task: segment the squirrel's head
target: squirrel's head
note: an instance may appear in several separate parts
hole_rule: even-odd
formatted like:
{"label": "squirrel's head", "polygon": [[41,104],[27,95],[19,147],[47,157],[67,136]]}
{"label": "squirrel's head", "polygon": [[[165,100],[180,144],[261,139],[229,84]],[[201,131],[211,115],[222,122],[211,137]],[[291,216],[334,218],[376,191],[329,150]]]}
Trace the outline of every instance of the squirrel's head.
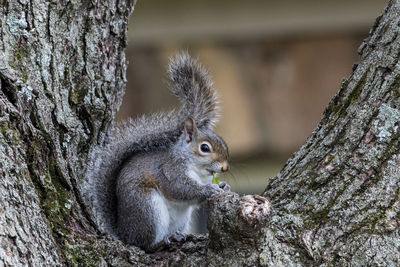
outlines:
{"label": "squirrel's head", "polygon": [[190,159],[195,162],[192,162],[200,168],[206,171],[207,174],[225,172],[229,170],[229,165],[228,161],[229,155],[227,145],[223,139],[210,129],[207,128],[203,129],[198,129],[195,121],[192,117],[188,117],[184,123],[184,130],[181,139],[186,149],[186,153],[190,153]]}

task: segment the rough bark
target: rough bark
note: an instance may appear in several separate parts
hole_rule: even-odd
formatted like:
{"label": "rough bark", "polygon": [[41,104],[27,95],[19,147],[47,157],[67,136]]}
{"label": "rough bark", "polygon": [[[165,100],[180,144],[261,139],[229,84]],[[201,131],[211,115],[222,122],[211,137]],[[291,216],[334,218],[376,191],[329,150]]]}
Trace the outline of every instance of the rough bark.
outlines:
{"label": "rough bark", "polygon": [[352,75],[343,81],[340,90],[328,106],[320,123],[302,147],[286,165],[277,177],[271,181],[264,193],[271,201],[275,211],[271,221],[274,225],[275,236],[282,242],[292,244],[302,253],[298,256],[291,254],[291,259],[305,264],[305,258],[314,263],[345,265],[349,263],[360,266],[400,264],[399,222],[400,146],[399,140],[400,134],[400,1],[389,1],[389,5],[382,16],[378,18],[368,37],[359,48],[360,62],[354,66]]}
{"label": "rough bark", "polygon": [[124,54],[127,21],[134,4],[134,0],[104,1],[53,1],[1,0],[0,5],[0,171],[2,179],[0,186],[0,265],[60,265],[64,264],[99,265],[212,265],[250,266],[259,265],[327,265],[331,264],[378,265],[397,265],[400,260],[399,223],[400,135],[400,0],[391,0],[382,16],[378,18],[367,39],[360,48],[360,61],[349,78],[343,81],[341,89],[328,106],[321,122],[299,151],[287,163],[281,173],[270,182],[263,195],[270,201],[260,196],[240,196],[230,192],[215,196],[209,200],[209,236],[191,236],[183,243],[174,243],[170,250],[149,254],[99,234],[81,200],[79,185],[84,176],[88,155],[93,147],[103,143],[124,92],[126,63]]}
{"label": "rough bark", "polygon": [[90,247],[89,233],[96,233],[80,200],[78,185],[83,176],[88,153],[95,144],[101,143],[105,132],[110,128],[112,120],[121,102],[126,80],[125,76],[126,66],[125,55],[127,22],[133,5],[133,0],[107,1],[55,1],[1,0],[0,5],[0,169],[1,176],[0,193],[0,265],[58,265],[64,262],[97,261],[96,251]]}

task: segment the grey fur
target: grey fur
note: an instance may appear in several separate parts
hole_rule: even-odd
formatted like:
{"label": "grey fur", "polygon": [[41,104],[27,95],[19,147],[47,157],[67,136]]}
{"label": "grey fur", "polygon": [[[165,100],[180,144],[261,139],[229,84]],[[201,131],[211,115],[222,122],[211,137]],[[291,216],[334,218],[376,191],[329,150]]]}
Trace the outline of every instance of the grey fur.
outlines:
{"label": "grey fur", "polygon": [[183,117],[185,120],[188,116],[192,116],[196,122],[199,128],[206,127],[213,127],[217,121],[219,108],[218,105],[218,98],[216,92],[212,90],[213,84],[212,80],[206,69],[200,64],[189,56],[187,52],[183,52],[170,61],[167,72],[168,72],[171,82],[170,87],[171,91],[181,100]]}
{"label": "grey fur", "polygon": [[193,160],[193,153],[181,148],[185,141],[182,137],[185,133],[183,125],[187,117],[193,117],[198,129],[197,133],[203,138],[209,138],[217,149],[218,153],[222,152],[220,159],[227,160],[228,154],[227,147],[224,141],[211,130],[217,119],[218,103],[216,94],[212,89],[212,82],[207,72],[199,63],[184,52],[171,59],[167,70],[171,81],[171,91],[180,99],[182,106],[178,112],[174,111],[143,116],[135,120],[129,120],[116,126],[108,144],[104,147],[98,148],[93,152],[85,180],[82,186],[85,202],[89,206],[97,224],[101,230],[123,240],[127,243],[138,245],[145,248],[150,248],[149,242],[154,238],[154,226],[144,229],[141,225],[151,222],[154,218],[144,192],[137,190],[137,184],[143,177],[143,171],[152,172],[160,182],[160,188],[166,197],[178,201],[191,201],[198,202],[203,200],[212,193],[220,191],[215,185],[201,185],[189,179],[186,175],[188,166],[196,164]]}
{"label": "grey fur", "polygon": [[[177,202],[185,202],[194,205],[198,204],[213,194],[223,191],[218,186],[210,184],[202,185],[186,176],[187,163],[185,159],[178,155],[176,149],[170,149],[146,153],[137,155],[130,159],[121,171],[117,184],[118,211],[117,230],[117,234],[120,239],[126,243],[131,244],[150,250],[159,245],[154,243],[156,236],[154,221],[156,217],[161,215],[156,213],[151,204],[151,193],[146,191],[141,184],[145,176],[150,174],[155,176],[158,182],[157,189],[166,199]],[[163,239],[163,241],[177,233],[181,233],[183,229],[178,227],[175,231],[168,233]]]}

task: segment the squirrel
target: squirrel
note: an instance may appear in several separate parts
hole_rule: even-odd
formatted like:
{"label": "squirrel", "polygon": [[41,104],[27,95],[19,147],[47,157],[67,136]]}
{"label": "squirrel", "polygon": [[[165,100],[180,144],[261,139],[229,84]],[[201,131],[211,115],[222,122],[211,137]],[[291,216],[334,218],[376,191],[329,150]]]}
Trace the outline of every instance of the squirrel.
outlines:
{"label": "squirrel", "polygon": [[218,98],[213,88],[213,83],[206,69],[185,51],[170,59],[167,72],[170,77],[170,91],[178,97],[182,105],[180,110],[154,114],[127,121],[115,127],[113,135],[107,145],[94,151],[87,172],[84,188],[84,197],[100,230],[127,244],[137,246],[147,251],[151,251],[163,244],[167,245],[172,240],[182,240],[188,232],[192,212],[202,202],[212,195],[231,189],[226,182],[212,183],[215,173],[227,172],[229,168],[228,160],[229,156],[227,143],[212,130],[218,118]]}

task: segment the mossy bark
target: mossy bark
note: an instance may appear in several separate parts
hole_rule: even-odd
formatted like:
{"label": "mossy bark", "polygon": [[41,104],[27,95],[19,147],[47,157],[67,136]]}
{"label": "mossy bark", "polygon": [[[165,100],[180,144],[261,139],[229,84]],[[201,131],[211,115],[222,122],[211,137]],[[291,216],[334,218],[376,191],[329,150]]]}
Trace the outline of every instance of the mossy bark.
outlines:
{"label": "mossy bark", "polygon": [[99,233],[81,200],[79,185],[84,177],[88,155],[94,147],[103,143],[112,126],[112,121],[121,102],[126,81],[125,74],[126,68],[125,55],[127,22],[135,0],[103,1],[55,1],[1,0],[0,5],[0,141],[0,265],[136,265],[247,266],[262,265],[398,265],[400,260],[399,223],[400,141],[400,0],[391,0],[382,16],[378,18],[368,37],[360,48],[360,61],[327,108],[321,122],[299,151],[287,163],[281,173],[270,182],[263,195],[239,197],[236,193],[224,193],[209,199],[209,236],[190,236],[184,243],[174,243],[169,251],[147,254],[137,248],[127,246]]}
{"label": "mossy bark", "polygon": [[295,245],[304,257],[298,257],[298,262],[305,263],[305,259],[313,263],[341,265],[352,264],[358,266],[383,265],[398,265],[400,261],[399,225],[400,221],[399,197],[400,175],[400,83],[400,1],[390,1],[383,15],[378,18],[370,33],[359,49],[360,62],[354,66],[353,71],[349,78],[343,81],[341,89],[328,106],[319,125],[298,152],[290,159],[277,177],[271,181],[263,195],[271,200],[274,211],[271,221],[274,225],[272,228],[280,242]]}
{"label": "mossy bark", "polygon": [[56,1],[2,0],[0,4],[0,172],[1,176],[0,191],[0,265],[31,265],[36,266],[49,265],[97,263],[103,250],[91,248],[97,232],[87,215],[79,194],[78,184],[84,177],[85,166],[88,154],[92,147],[102,142],[120,105],[126,81],[126,62],[125,58],[126,32],[129,16],[134,4],[134,0],[106,1]]}

